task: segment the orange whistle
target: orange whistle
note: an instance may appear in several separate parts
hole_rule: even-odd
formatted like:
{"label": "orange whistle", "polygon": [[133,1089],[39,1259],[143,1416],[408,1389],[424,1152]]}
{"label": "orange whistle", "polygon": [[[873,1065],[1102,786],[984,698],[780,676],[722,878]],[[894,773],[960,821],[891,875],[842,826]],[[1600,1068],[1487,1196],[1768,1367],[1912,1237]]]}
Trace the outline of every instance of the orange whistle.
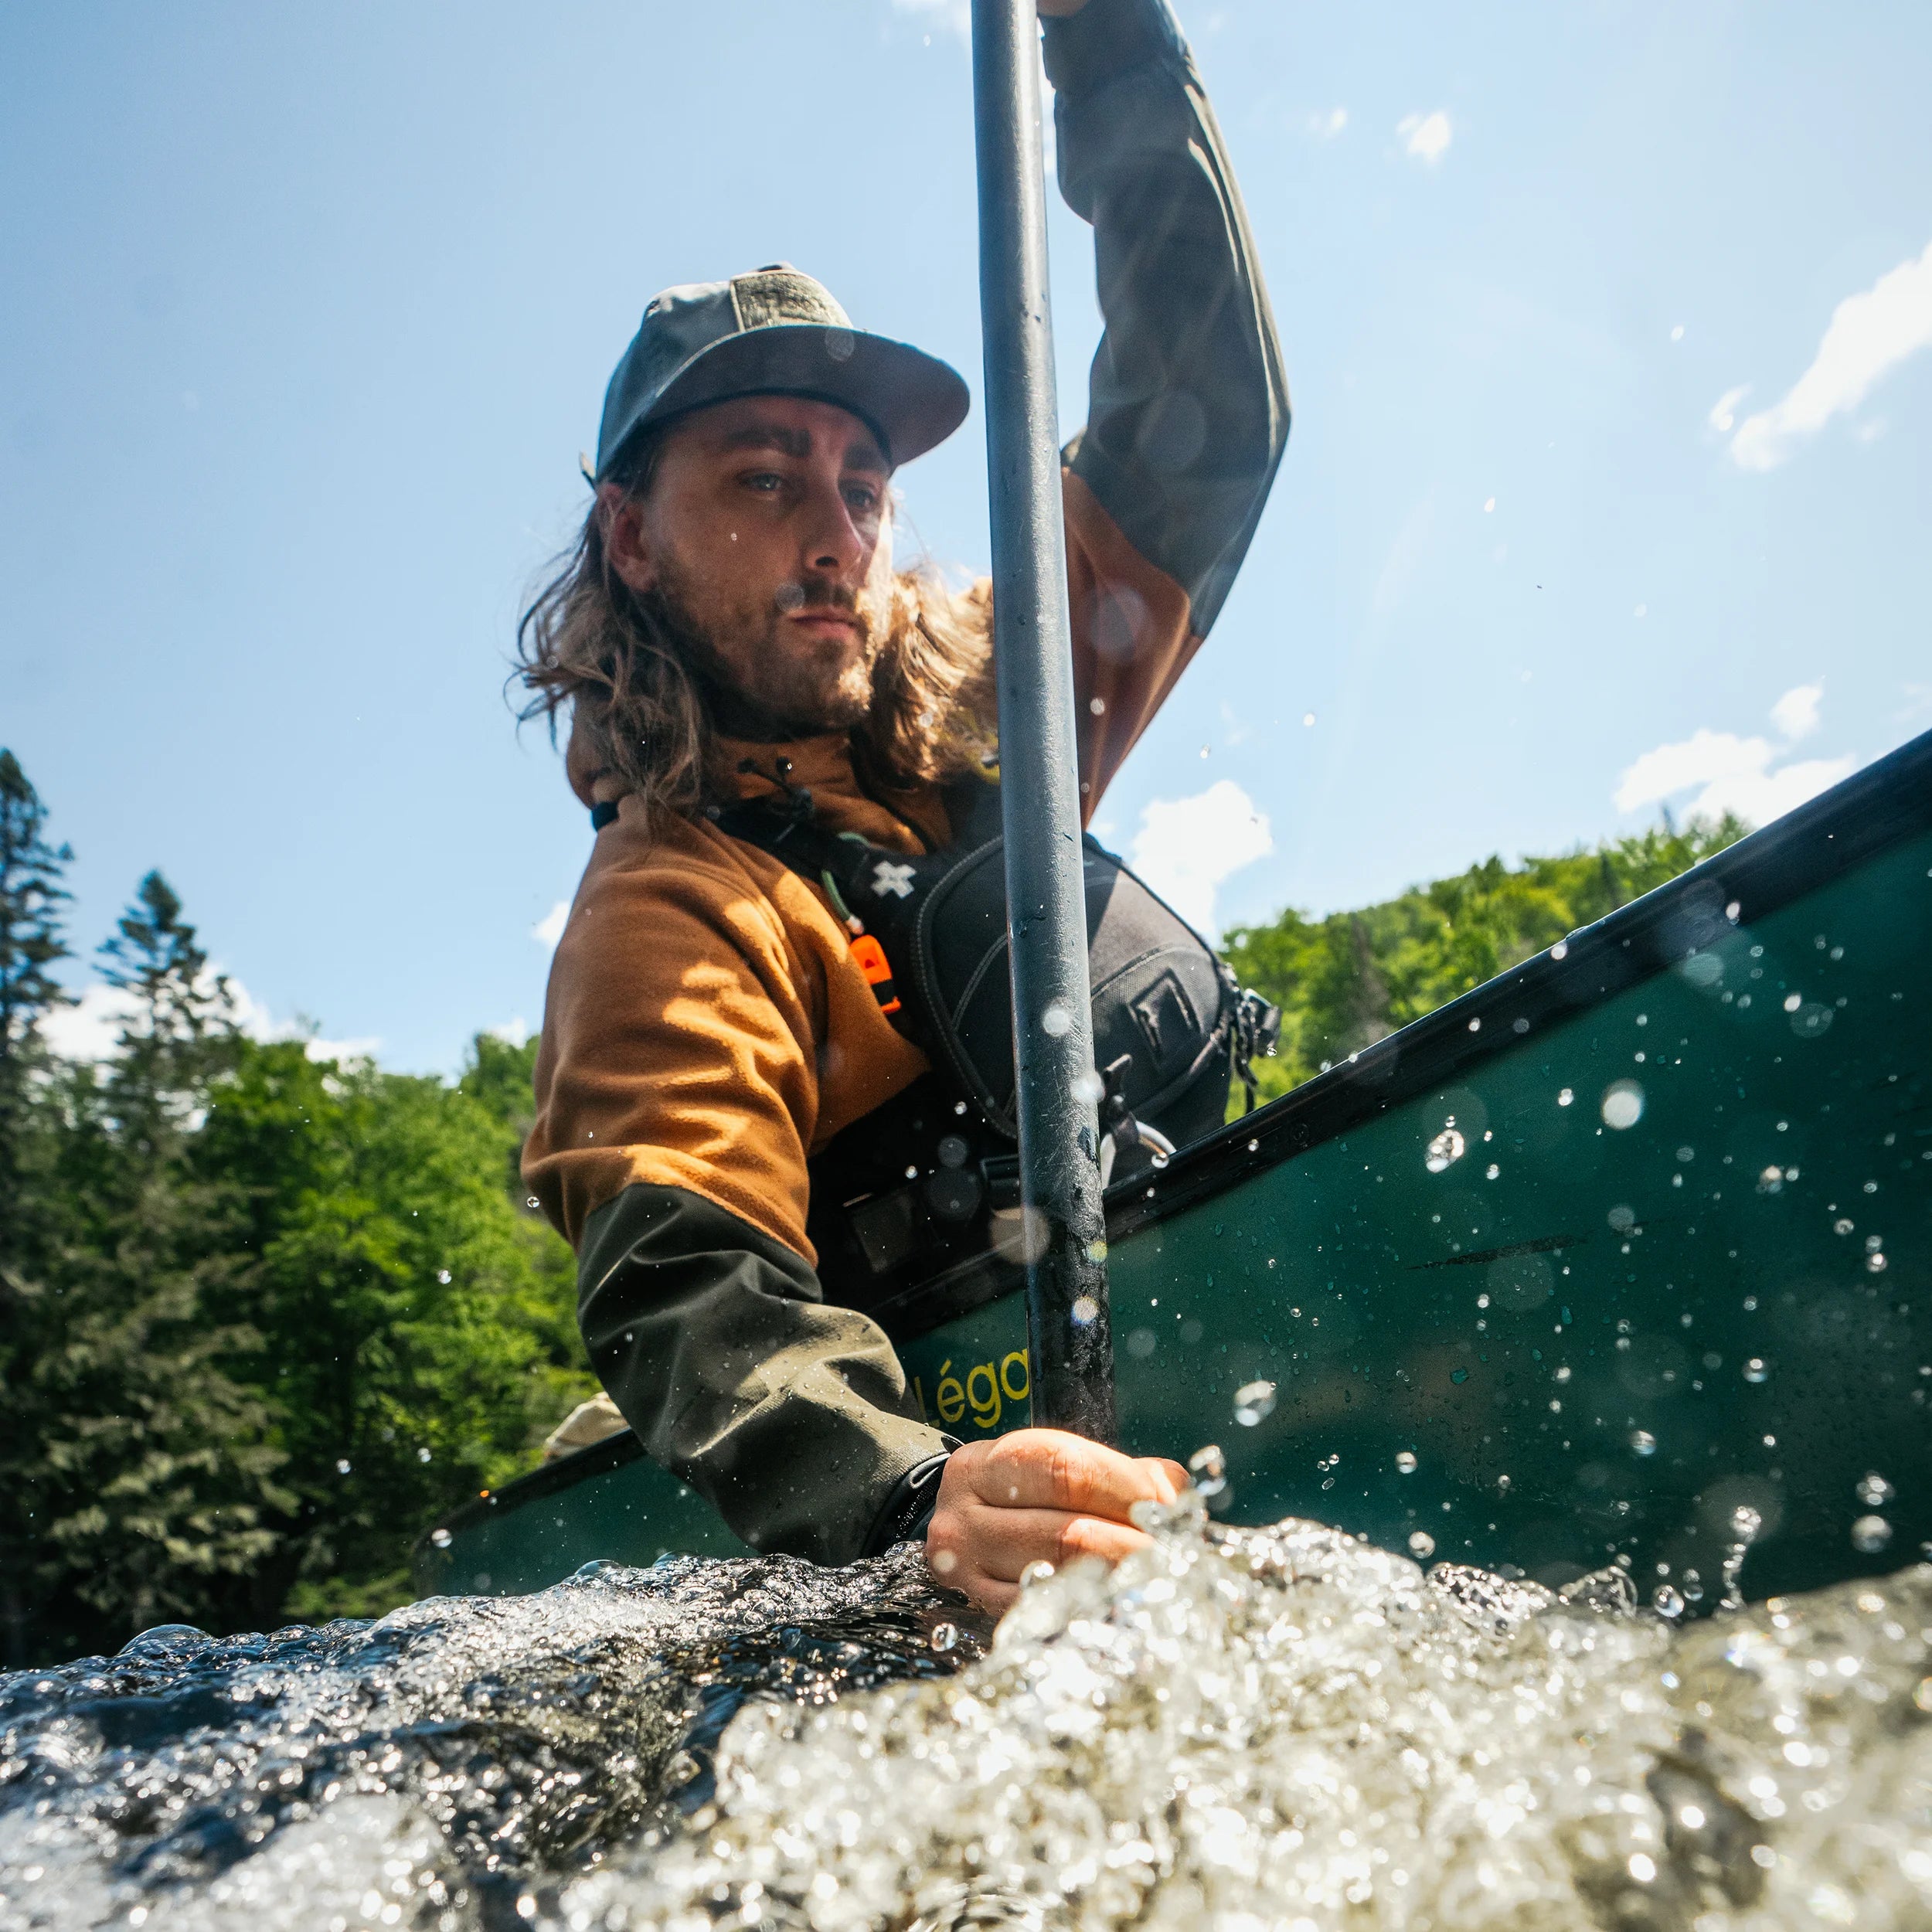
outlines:
{"label": "orange whistle", "polygon": [[876,938],[867,934],[852,937],[850,952],[872,990],[882,1011],[889,1015],[900,1009],[901,1003],[896,993],[892,971],[883,949]]}

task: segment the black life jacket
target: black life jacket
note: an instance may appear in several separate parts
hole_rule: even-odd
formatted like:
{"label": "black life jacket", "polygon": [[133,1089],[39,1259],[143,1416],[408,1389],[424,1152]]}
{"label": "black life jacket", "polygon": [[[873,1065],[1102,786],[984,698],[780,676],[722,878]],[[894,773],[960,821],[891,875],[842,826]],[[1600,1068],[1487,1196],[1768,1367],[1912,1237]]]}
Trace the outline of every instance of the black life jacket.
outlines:
{"label": "black life jacket", "polygon": [[[850,933],[854,956],[894,1026],[926,1053],[933,1070],[843,1131],[811,1160],[808,1228],[829,1299],[866,1308],[991,1246],[1024,1260],[1026,1228],[1020,1215],[1014,1050],[999,791],[991,781],[968,778],[946,793],[955,843],[930,855],[910,855],[818,825],[808,793],[793,788],[781,799],[713,809],[713,822],[822,888]],[[1117,858],[1087,837],[1083,852],[1099,1110],[1116,1180],[1223,1124],[1233,1074],[1243,1077],[1253,1105],[1251,1059],[1274,1051],[1280,1015],[1239,983],[1199,936]]]}

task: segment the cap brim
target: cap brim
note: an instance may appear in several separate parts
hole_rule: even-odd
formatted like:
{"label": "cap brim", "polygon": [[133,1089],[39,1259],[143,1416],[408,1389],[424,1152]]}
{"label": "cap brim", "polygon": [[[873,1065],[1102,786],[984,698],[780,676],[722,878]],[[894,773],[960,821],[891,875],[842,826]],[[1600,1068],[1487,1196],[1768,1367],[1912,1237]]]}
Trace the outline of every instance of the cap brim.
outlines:
{"label": "cap brim", "polygon": [[924,454],[951,436],[970,412],[970,393],[964,379],[949,365],[906,344],[862,332],[813,325],[782,325],[763,327],[723,338],[692,356],[624,438],[628,445],[641,430],[702,406],[749,394],[785,393],[808,396],[843,407],[866,422],[883,437],[885,454],[896,468]]}

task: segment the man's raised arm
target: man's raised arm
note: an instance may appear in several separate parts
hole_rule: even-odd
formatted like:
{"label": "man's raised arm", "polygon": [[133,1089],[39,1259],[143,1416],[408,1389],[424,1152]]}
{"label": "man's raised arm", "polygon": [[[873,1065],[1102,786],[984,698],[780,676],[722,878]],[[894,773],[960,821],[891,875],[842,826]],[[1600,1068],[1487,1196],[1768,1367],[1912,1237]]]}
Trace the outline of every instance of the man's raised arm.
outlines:
{"label": "man's raised arm", "polygon": [[1090,0],[1076,13],[1045,22],[1045,65],[1055,87],[1059,177],[1067,204],[1094,226],[1098,288],[1105,332],[1092,366],[1089,422],[1068,450],[1067,510],[1076,675],[1082,708],[1083,803],[1089,811],[1214,622],[1250,541],[1286,441],[1290,413],[1277,337],[1237,188],[1200,77],[1165,0]]}

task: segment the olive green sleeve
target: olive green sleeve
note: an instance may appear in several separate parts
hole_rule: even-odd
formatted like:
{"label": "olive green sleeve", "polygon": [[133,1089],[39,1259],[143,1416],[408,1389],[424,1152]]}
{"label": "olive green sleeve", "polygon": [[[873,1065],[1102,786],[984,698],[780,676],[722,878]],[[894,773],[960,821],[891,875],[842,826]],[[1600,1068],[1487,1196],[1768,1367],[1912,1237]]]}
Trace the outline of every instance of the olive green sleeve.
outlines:
{"label": "olive green sleeve", "polygon": [[864,1315],[826,1304],[814,1270],[798,1255],[699,1195],[675,1187],[637,1183],[594,1212],[587,1226],[579,1267],[579,1320],[594,1366],[649,1455],[709,1500],[736,1534],[755,1549],[840,1564],[922,1530],[949,1439],[912,1417],[903,1369],[884,1333]]}

